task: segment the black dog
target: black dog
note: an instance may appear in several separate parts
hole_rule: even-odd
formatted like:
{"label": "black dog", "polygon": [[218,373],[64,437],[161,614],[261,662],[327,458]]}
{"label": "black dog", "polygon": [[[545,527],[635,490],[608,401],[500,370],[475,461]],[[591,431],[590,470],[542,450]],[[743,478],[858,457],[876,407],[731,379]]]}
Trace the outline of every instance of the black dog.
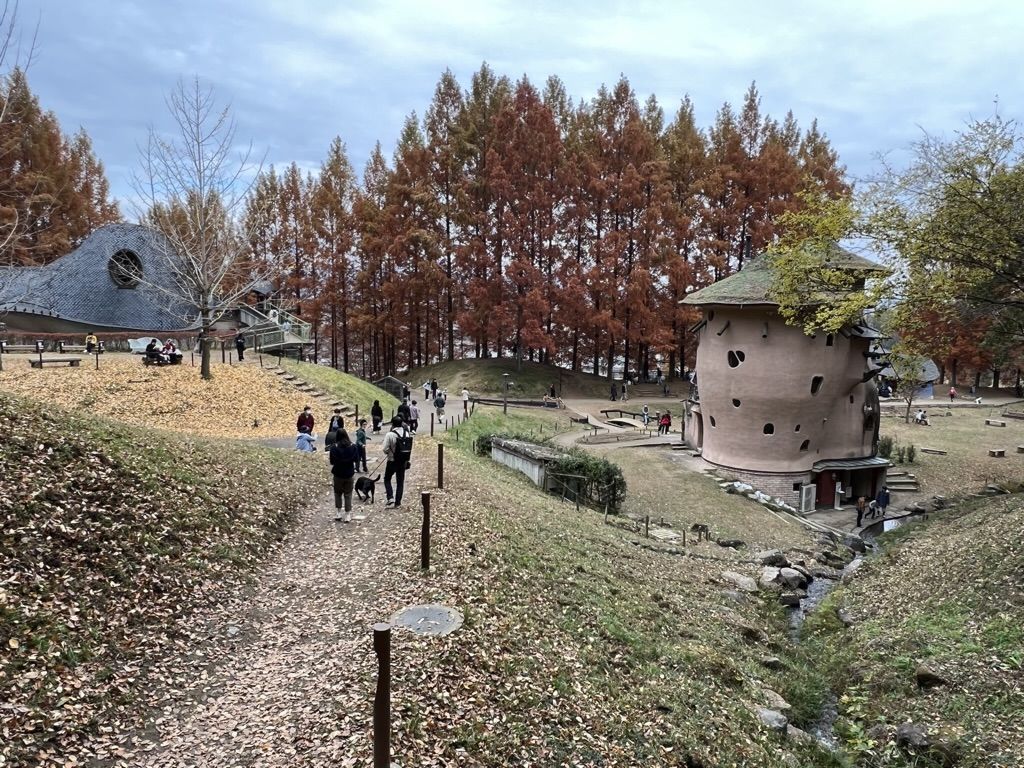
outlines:
{"label": "black dog", "polygon": [[354,488],[357,496],[361,501],[373,504],[374,498],[375,483],[382,477],[378,475],[372,478],[367,476],[359,477],[356,481]]}

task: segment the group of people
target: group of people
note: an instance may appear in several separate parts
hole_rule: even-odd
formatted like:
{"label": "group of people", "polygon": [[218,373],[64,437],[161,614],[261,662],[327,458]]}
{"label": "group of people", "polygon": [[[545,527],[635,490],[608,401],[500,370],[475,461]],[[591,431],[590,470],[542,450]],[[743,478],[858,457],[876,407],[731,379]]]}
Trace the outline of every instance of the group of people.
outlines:
{"label": "group of people", "polygon": [[650,413],[649,406],[645,404],[641,412],[641,420],[645,427],[649,426],[652,420],[656,423],[658,430],[658,434],[668,435],[671,429],[672,423],[671,413],[667,410],[663,413],[657,410],[652,418]]}
{"label": "group of people", "polygon": [[860,527],[865,516],[873,519],[878,516],[884,517],[891,500],[891,496],[886,486],[883,485],[874,498],[869,501],[866,496],[861,496],[857,499],[856,506],[857,515],[856,522],[856,526]]}
{"label": "group of people", "polygon": [[[371,439],[366,430],[366,419],[359,419],[353,438],[345,428],[344,418],[340,408],[335,408],[330,420],[324,446],[329,453],[336,510],[335,521],[349,523],[352,518],[352,496],[356,486],[356,473],[368,475],[367,442]],[[411,467],[412,432],[402,416],[395,414],[382,444],[382,462],[386,463],[383,478],[387,500],[385,507],[401,507],[404,490],[405,471]],[[315,418],[310,407],[306,406],[297,418],[296,451],[316,452]],[[366,478],[370,489],[377,478]],[[375,421],[376,431],[380,431],[380,423]],[[379,400],[373,404],[380,411]]]}
{"label": "group of people", "polygon": [[152,338],[146,348],[145,353],[145,358],[148,363],[159,365],[175,364],[180,364],[182,360],[182,355],[174,343],[169,339],[161,346],[158,339]]}

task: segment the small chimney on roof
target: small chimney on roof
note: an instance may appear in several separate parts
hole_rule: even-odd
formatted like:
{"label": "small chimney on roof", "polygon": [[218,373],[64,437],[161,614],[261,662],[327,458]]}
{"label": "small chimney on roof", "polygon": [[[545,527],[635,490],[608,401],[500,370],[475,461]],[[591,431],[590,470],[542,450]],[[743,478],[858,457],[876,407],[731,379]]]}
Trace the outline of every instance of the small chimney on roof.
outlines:
{"label": "small chimney on roof", "polygon": [[743,256],[745,264],[751,260],[752,241],[752,237],[749,235],[745,235],[743,245]]}

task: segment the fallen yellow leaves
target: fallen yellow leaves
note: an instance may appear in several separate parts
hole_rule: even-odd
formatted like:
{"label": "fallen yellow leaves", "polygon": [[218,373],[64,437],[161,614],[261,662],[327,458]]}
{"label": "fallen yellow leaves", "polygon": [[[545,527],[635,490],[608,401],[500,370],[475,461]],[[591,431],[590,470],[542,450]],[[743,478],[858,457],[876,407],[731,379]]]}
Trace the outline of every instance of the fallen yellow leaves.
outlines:
{"label": "fallen yellow leaves", "polygon": [[139,356],[107,355],[101,358],[99,371],[87,358],[79,368],[66,367],[30,368],[27,359],[5,356],[5,371],[0,374],[0,389],[71,409],[110,417],[137,426],[170,430],[214,437],[241,438],[266,438],[294,436],[296,415],[309,403],[319,424],[326,424],[331,411],[327,406],[311,399],[257,366],[216,364],[213,368],[213,381],[202,381],[197,368],[186,365],[163,367],[144,367]]}

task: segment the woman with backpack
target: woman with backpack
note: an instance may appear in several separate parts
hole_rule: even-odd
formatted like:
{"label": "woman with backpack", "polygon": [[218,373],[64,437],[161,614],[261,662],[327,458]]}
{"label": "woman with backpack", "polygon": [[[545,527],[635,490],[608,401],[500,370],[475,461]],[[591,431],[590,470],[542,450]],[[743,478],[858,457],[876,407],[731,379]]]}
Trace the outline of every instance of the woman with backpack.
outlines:
{"label": "woman with backpack", "polygon": [[[355,465],[359,460],[359,453],[346,431],[343,429],[338,431],[335,443],[330,452],[330,461],[333,480],[336,514],[334,521],[351,522],[352,497],[354,486]],[[344,505],[344,515],[341,513]]]}

